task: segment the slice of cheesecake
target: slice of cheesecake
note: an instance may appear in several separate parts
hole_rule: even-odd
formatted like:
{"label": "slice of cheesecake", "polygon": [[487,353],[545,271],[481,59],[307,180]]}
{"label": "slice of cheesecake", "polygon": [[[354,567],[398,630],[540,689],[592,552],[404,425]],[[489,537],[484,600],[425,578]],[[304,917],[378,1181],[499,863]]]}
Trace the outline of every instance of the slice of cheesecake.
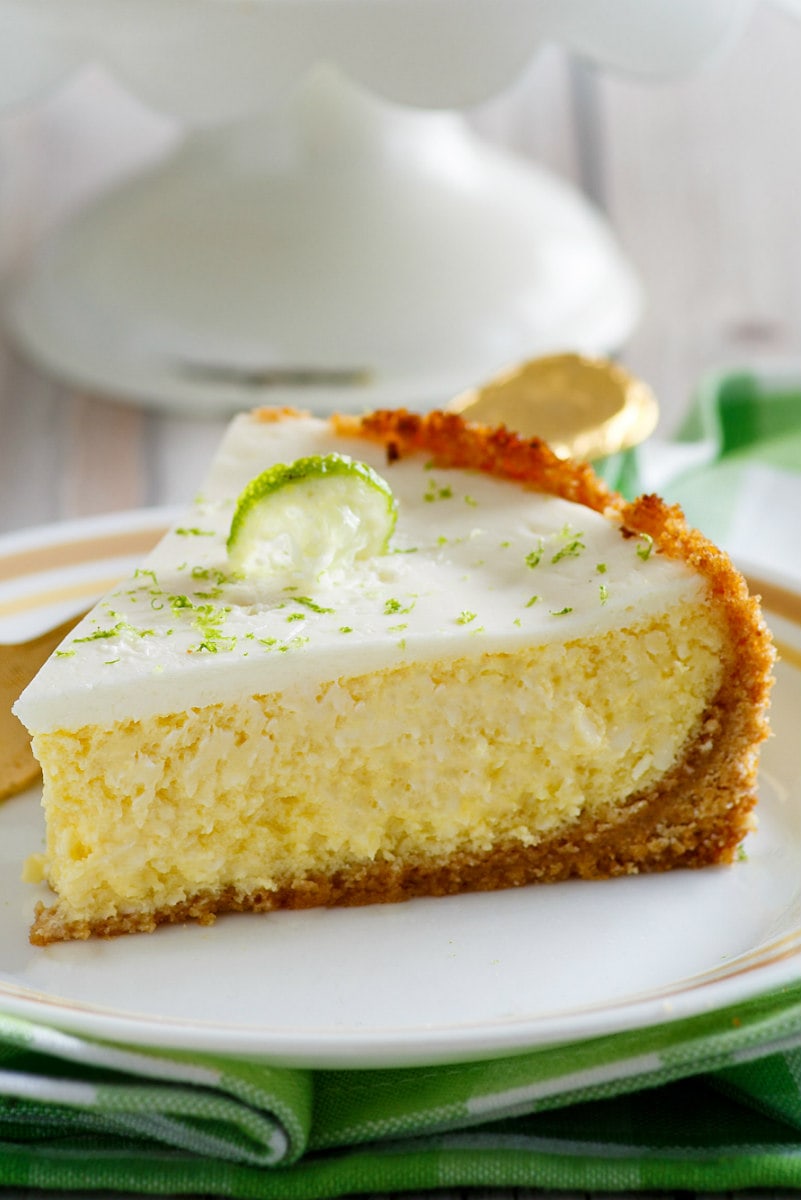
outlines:
{"label": "slice of cheesecake", "polygon": [[[729,560],[655,496],[627,504],[583,466],[560,461],[541,443],[465,424],[455,415],[390,413],[319,420],[288,410],[260,410],[233,420],[199,496],[142,566],[107,595],[45,666],[16,705],[43,769],[47,840],[45,871],[55,902],[38,910],[31,936],[34,943],[152,930],[162,922],[209,921],[222,912],[396,901],[411,897],[730,862],[753,823],[758,748],[765,736],[773,650],[757,604]],[[233,560],[227,545],[239,495],[267,467],[335,453],[370,465],[391,489],[397,519],[388,546],[347,563],[305,560],[292,541],[298,522],[287,505],[286,564],[275,554],[253,572]],[[334,490],[324,521],[358,521]]]}

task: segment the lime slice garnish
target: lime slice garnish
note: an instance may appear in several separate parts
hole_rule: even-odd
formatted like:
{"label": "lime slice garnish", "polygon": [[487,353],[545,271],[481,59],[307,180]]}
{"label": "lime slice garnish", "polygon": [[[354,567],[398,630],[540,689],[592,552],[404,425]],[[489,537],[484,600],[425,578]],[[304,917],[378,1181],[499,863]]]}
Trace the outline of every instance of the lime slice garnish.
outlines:
{"label": "lime slice garnish", "polygon": [[337,453],[301,458],[290,464],[275,464],[249,482],[238,498],[227,543],[229,558],[234,569],[251,576],[285,572],[318,574],[329,569],[346,568],[354,562],[385,553],[396,522],[398,508],[388,483],[367,464]]}

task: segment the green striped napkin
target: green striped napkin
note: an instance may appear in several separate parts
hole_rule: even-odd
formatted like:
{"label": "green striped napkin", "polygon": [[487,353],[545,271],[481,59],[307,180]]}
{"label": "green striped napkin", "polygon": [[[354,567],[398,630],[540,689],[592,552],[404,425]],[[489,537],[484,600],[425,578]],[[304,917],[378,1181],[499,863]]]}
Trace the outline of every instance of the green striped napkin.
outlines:
{"label": "green striped napkin", "polygon": [[[647,1028],[480,1063],[390,1070],[291,1070],[210,1055],[167,1052],[100,1043],[0,1014],[0,1184],[4,1187],[181,1195],[189,1194],[293,1200],[477,1186],[604,1191],[671,1189],[721,1191],[751,1187],[801,1187],[801,976],[797,984],[727,1009]],[[801,465],[801,375],[741,373],[707,382],[677,443],[655,444],[603,466],[608,475],[632,492],[638,482],[684,504],[691,519],[748,561],[801,574],[801,543],[785,520],[781,537],[766,536],[768,516],[797,514]]]}
{"label": "green striped napkin", "polygon": [[701,383],[693,406],[675,441],[668,443],[654,439],[627,455],[604,463],[601,473],[628,496],[648,489],[682,505],[688,519],[736,558],[756,568],[783,572],[801,583],[801,363],[711,375]]}
{"label": "green striped napkin", "polygon": [[0,1019],[0,1186],[272,1198],[291,1200],[464,1186],[533,1186],[574,1190],[683,1189],[801,1186],[801,984],[733,1008],[683,1021],[487,1062],[434,1068],[328,1071],[287,1070],[210,1056],[144,1052],[97,1043],[9,1017]]}

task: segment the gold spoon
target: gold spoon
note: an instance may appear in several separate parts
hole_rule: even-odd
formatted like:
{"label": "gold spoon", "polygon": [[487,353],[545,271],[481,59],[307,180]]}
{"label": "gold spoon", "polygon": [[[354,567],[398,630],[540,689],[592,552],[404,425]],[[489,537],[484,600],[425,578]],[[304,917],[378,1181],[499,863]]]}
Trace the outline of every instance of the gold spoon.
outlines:
{"label": "gold spoon", "polygon": [[[492,426],[502,425],[525,436],[540,436],[562,457],[596,459],[633,446],[651,434],[658,418],[657,402],[647,387],[616,364],[573,354],[561,354],[530,360],[455,398],[447,408],[472,420]],[[0,645],[0,801],[17,793],[34,783],[40,771],[30,749],[29,735],[10,708],[46,659],[81,619],[81,614],[27,642]]]}
{"label": "gold spoon", "polygon": [[10,709],[12,705],[45,661],[77,624],[83,614],[78,614],[57,627],[21,643],[0,645],[0,800],[10,797],[32,785],[39,776],[39,767],[31,751],[29,733]]}
{"label": "gold spoon", "polygon": [[447,407],[469,420],[492,426],[504,425],[510,430],[528,437],[537,436],[547,442],[558,456],[589,460],[601,458],[634,446],[650,435],[657,423],[659,405],[647,386],[615,363],[571,353],[563,353],[534,359],[501,373],[483,385],[458,395]]}

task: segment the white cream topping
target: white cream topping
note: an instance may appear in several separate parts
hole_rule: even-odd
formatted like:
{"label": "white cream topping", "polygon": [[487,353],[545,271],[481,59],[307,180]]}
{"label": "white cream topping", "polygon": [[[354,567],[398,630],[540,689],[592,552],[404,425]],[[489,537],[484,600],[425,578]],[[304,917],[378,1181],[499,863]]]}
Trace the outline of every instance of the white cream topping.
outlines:
{"label": "white cream topping", "polygon": [[[33,733],[167,714],[253,694],[296,693],[299,705],[320,682],[430,659],[505,651],[599,634],[701,594],[704,583],[684,565],[660,556],[645,539],[624,538],[615,524],[589,509],[479,473],[433,468],[419,455],[388,464],[383,446],[334,436],[327,421],[303,417],[264,424],[245,414],[232,421],[199,497],[133,576],[112,590],[53,656],[18,701],[15,712]],[[271,465],[334,450],[371,464],[390,484],[398,503],[398,522],[387,554],[358,564],[347,573],[300,581],[283,576],[255,581],[232,578],[225,545],[236,500],[246,482]]]}

